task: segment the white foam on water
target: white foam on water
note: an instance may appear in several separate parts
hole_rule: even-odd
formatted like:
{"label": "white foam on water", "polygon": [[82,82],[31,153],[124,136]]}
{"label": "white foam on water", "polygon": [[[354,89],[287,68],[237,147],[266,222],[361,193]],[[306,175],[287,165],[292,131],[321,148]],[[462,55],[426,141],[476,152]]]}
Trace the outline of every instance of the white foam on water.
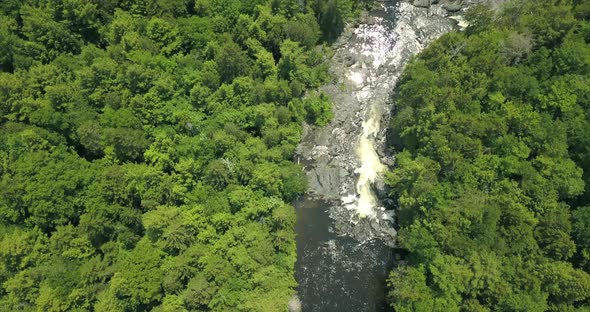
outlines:
{"label": "white foam on water", "polygon": [[378,133],[380,128],[380,114],[377,113],[377,109],[373,107],[370,112],[369,117],[362,125],[363,130],[356,151],[358,157],[361,165],[356,171],[359,175],[356,186],[356,190],[359,195],[358,201],[355,209],[359,215],[370,217],[375,217],[375,208],[377,205],[377,200],[371,186],[382,173],[386,170],[386,166],[382,164],[378,155],[375,149],[374,143],[375,137]]}
{"label": "white foam on water", "polygon": [[462,30],[463,30],[470,25],[469,24],[462,15],[457,15],[453,16],[449,16],[449,18],[454,20],[457,21],[457,26]]}
{"label": "white foam on water", "polygon": [[[364,24],[355,29],[354,34],[360,43],[351,48],[351,52],[366,57],[367,61],[362,60],[362,65],[357,63],[350,67],[348,78],[358,86],[366,85],[355,92],[356,98],[362,102],[367,102],[369,112],[364,116],[358,116],[364,119],[362,123],[362,132],[359,137],[356,147],[355,152],[360,165],[355,171],[359,176],[355,186],[357,196],[348,194],[342,198],[342,202],[347,209],[354,209],[360,217],[369,217],[373,219],[376,215],[377,199],[371,186],[385,170],[386,166],[382,164],[375,148],[375,139],[380,129],[381,113],[378,108],[379,103],[369,103],[375,100],[381,101],[385,99],[371,99],[371,94],[375,91],[371,86],[379,82],[379,76],[377,70],[380,66],[387,64],[389,59],[393,56],[391,52],[396,48],[395,35],[392,36],[391,29],[384,24],[382,19],[376,18],[376,22],[371,24]],[[367,75],[366,77],[358,72],[359,64]]]}
{"label": "white foam on water", "polygon": [[[355,185],[356,194],[352,195],[347,193],[342,196],[342,202],[347,209],[355,210],[360,217],[376,218],[379,204],[372,186],[383,175],[387,168],[381,161],[376,149],[376,138],[379,134],[382,114],[387,106],[386,101],[397,80],[401,68],[408,57],[408,53],[413,54],[419,52],[423,47],[424,42],[416,39],[418,29],[433,23],[426,14],[416,16],[411,13],[420,10],[407,3],[398,3],[399,19],[394,26],[380,18],[375,17],[374,22],[367,24],[362,24],[353,31],[357,43],[349,49],[349,53],[359,56],[356,63],[349,67],[347,78],[356,84],[359,89],[353,91],[356,98],[366,108],[366,113],[360,112],[357,117],[363,119],[361,132],[355,147],[355,152],[359,165],[355,172],[359,175]],[[391,73],[383,75],[383,69]]]}
{"label": "white foam on water", "polygon": [[347,74],[347,78],[355,84],[355,85],[360,86],[362,85],[364,81],[364,77],[362,73],[359,71],[354,70],[350,70],[348,76]]}

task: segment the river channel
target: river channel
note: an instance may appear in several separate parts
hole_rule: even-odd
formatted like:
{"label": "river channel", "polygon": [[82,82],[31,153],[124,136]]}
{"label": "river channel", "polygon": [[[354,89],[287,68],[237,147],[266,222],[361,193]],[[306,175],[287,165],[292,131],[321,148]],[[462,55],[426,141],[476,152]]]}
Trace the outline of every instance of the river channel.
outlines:
{"label": "river channel", "polygon": [[297,289],[303,312],[341,312],[388,311],[386,281],[388,273],[396,262],[393,250],[396,243],[396,232],[394,228],[395,213],[385,195],[383,175],[394,163],[394,154],[385,147],[386,128],[393,106],[392,93],[405,64],[435,38],[457,27],[457,21],[452,18],[458,8],[449,6],[449,2],[418,6],[405,2],[376,2],[374,8],[359,19],[356,24],[348,27],[334,45],[335,54],[330,61],[330,69],[336,81],[322,88],[334,101],[334,119],[324,128],[306,127],[303,140],[298,148],[296,160],[303,164],[309,181],[309,192],[294,203],[297,214],[297,259],[295,276],[299,284]]}

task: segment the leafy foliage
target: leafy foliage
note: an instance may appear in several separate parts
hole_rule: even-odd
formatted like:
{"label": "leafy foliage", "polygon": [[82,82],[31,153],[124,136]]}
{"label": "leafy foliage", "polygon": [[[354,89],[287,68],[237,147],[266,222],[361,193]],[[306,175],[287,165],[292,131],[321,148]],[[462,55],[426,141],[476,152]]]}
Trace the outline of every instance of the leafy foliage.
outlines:
{"label": "leafy foliage", "polygon": [[294,211],[287,203],[306,190],[306,180],[301,168],[291,161],[305,120],[320,126],[331,119],[329,99],[322,95],[302,98],[307,90],[318,87],[329,79],[323,59],[327,48],[322,40],[333,37],[360,4],[351,0],[311,1],[168,0],[146,1],[13,0],[0,2],[0,308],[13,311],[284,311],[296,285],[292,274],[295,260]]}
{"label": "leafy foliage", "polygon": [[398,149],[397,166],[387,177],[391,197],[399,204],[399,242],[408,253],[406,261],[392,272],[389,280],[391,302],[396,311],[587,311],[590,298],[590,275],[588,241],[589,160],[586,146],[589,137],[590,27],[584,1],[515,1],[506,4],[502,13],[478,6],[466,15],[472,21],[465,33],[450,33],[440,38],[407,66],[398,89],[396,116],[392,120],[393,148]]}

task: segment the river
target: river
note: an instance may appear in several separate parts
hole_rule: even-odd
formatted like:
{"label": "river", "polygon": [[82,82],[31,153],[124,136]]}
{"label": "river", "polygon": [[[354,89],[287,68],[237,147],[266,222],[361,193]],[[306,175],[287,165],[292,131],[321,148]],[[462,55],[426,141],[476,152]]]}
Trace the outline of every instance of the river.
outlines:
{"label": "river", "polygon": [[394,164],[394,158],[385,147],[385,134],[392,107],[392,92],[404,66],[410,58],[439,36],[457,27],[457,22],[451,17],[458,8],[448,6],[456,2],[439,3],[424,9],[405,2],[377,2],[375,8],[359,19],[358,23],[348,27],[334,45],[335,53],[330,62],[330,70],[337,80],[321,89],[333,98],[334,106],[334,119],[325,128],[306,127],[304,138],[298,149],[297,160],[304,165],[309,182],[309,192],[294,203],[297,214],[297,259],[295,276],[299,284],[297,291],[304,312],[316,311],[339,312],[388,311],[385,280],[395,262],[393,249],[395,245],[394,212],[385,198],[382,178],[385,171]]}

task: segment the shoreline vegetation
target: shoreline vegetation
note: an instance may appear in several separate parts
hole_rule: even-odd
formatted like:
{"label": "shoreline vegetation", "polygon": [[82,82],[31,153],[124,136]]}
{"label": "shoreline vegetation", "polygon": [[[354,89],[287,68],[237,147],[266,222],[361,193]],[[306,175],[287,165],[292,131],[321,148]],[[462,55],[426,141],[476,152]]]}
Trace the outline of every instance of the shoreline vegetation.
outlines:
{"label": "shoreline vegetation", "polygon": [[345,20],[356,15],[365,2],[348,0],[312,1],[286,0],[159,0],[153,1],[5,0],[0,3],[0,311],[284,311],[296,285],[293,275],[295,258],[294,210],[288,203],[306,190],[306,176],[291,159],[301,136],[303,121],[320,126],[330,120],[331,106],[328,98],[312,91],[329,79],[322,53],[343,28]]}
{"label": "shoreline vegetation", "polygon": [[391,198],[397,203],[398,234],[400,246],[406,254],[404,262],[392,271],[389,281],[391,306],[397,311],[589,311],[590,303],[590,147],[590,2],[577,0],[561,1],[523,1],[507,2],[499,13],[484,6],[473,7],[466,15],[469,25],[465,31],[446,34],[429,46],[407,66],[396,92],[396,108],[391,124],[397,166],[386,176]]}

